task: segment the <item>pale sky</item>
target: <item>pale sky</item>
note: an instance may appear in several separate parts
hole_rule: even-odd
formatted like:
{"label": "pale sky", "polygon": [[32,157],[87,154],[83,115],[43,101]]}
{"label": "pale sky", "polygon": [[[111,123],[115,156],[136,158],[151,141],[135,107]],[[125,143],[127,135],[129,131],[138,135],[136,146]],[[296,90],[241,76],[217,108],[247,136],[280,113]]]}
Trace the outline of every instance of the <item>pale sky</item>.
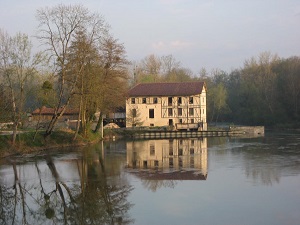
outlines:
{"label": "pale sky", "polygon": [[38,23],[35,18],[36,10],[42,7],[53,6],[61,3],[66,4],[80,4],[86,7],[92,12],[97,12],[103,16],[107,23],[111,24],[111,32],[126,48],[128,59],[132,61],[138,61],[151,54],[159,56],[172,55],[180,62],[182,67],[189,68],[196,74],[204,67],[209,71],[213,69],[221,69],[229,72],[233,69],[242,67],[245,60],[258,55],[263,52],[268,51],[281,57],[300,56],[300,0],[87,0],[83,1],[73,0],[53,0],[49,1],[41,0],[0,0],[0,28],[12,35],[19,31],[32,37],[36,32]]}

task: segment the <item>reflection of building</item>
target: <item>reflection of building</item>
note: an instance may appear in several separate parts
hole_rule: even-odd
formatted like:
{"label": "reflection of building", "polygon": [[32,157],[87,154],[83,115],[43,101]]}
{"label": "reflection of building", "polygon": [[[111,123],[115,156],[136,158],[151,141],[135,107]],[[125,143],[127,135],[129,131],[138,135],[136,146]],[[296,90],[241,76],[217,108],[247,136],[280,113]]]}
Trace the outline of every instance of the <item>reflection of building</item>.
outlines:
{"label": "reflection of building", "polygon": [[139,84],[134,87],[128,92],[128,96],[126,100],[126,127],[143,126],[152,127],[159,126],[170,126],[176,129],[187,130],[195,129],[202,130],[207,130],[206,113],[206,86],[204,82],[183,82],[179,83],[145,83]]}
{"label": "reflection of building", "polygon": [[139,169],[156,169],[157,173],[148,173],[149,177],[146,179],[177,179],[179,180],[206,179],[207,175],[207,138],[202,138],[200,139],[175,139],[132,141],[127,143],[127,164],[128,168]]}

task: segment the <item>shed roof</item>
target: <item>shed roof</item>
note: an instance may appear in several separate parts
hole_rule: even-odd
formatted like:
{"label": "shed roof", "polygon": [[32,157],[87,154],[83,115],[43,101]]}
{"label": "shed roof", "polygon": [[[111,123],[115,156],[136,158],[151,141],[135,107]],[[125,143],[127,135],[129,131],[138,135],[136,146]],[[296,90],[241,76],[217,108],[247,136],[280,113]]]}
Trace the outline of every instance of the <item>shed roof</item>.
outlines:
{"label": "shed roof", "polygon": [[138,96],[187,96],[194,95],[202,93],[203,88],[206,84],[203,82],[183,82],[179,83],[142,83],[138,84],[131,89],[129,90],[128,95],[129,97]]}
{"label": "shed roof", "polygon": [[[41,114],[44,115],[53,115],[55,110],[54,108],[48,108],[44,106],[41,109]],[[64,113],[64,115],[77,115],[79,112],[79,110],[77,109],[66,109]],[[32,115],[36,115],[40,114],[40,109],[39,108],[35,109],[32,113]],[[62,109],[63,108],[59,108],[58,113],[61,113]]]}

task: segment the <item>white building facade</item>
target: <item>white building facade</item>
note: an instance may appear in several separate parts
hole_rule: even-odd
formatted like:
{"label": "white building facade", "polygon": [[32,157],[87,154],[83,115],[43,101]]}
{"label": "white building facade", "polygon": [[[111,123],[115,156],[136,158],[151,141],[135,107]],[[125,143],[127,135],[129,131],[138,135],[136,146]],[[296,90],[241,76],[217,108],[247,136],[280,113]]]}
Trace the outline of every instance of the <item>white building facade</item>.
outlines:
{"label": "white building facade", "polygon": [[148,83],[138,84],[129,91],[126,100],[126,127],[142,126],[151,127],[156,127],[169,126],[176,130],[196,130],[207,130],[206,109],[206,86],[204,82],[184,82],[180,83]]}

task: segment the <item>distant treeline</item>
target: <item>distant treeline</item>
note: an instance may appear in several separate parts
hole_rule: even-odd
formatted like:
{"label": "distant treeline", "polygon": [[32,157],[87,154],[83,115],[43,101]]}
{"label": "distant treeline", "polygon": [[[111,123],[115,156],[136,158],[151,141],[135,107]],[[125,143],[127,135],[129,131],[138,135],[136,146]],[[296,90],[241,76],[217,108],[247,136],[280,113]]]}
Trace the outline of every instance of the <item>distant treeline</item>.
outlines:
{"label": "distant treeline", "polygon": [[198,75],[193,75],[190,70],[180,67],[180,62],[178,62],[171,56],[158,57],[151,55],[142,60],[135,65],[133,83],[146,82],[177,82],[199,80],[206,81],[208,92],[207,100],[208,108],[207,113],[209,122],[223,122],[248,125],[285,126],[299,127],[300,110],[299,112],[300,100],[300,58],[297,56],[286,58],[281,58],[268,52],[265,52],[256,57],[246,60],[242,68],[236,69],[228,73],[222,70],[216,69],[209,72],[202,68]]}

